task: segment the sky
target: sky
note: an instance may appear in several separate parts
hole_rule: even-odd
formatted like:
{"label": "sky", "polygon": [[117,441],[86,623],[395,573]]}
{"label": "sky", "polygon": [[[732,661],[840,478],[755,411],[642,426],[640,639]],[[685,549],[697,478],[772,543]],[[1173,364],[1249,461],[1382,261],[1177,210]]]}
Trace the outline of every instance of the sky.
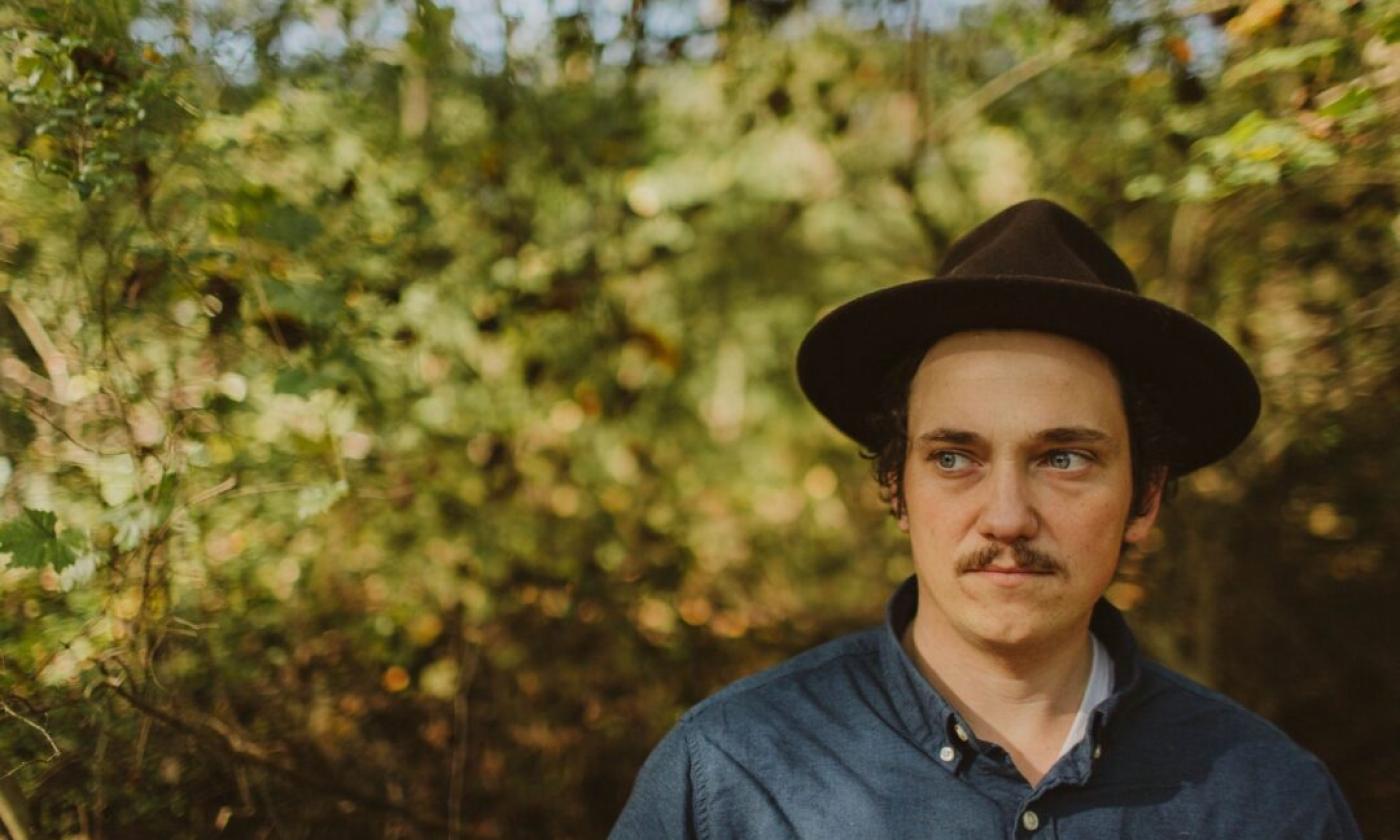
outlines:
{"label": "sky", "polygon": [[[553,20],[581,13],[589,19],[594,37],[603,47],[601,58],[606,63],[625,63],[630,56],[630,44],[620,39],[632,0],[434,0],[439,7],[453,9],[453,35],[489,68],[502,66],[507,52],[507,19],[511,22],[510,51],[528,55],[550,39]],[[316,56],[335,57],[352,43],[389,46],[399,43],[409,29],[414,0],[368,0],[347,28],[338,10],[328,5],[312,11],[311,17],[287,22],[273,48],[288,64]],[[210,57],[235,85],[256,82],[251,22],[266,18],[275,0],[195,0],[191,39],[195,48]],[[964,9],[984,5],[987,0],[923,0],[857,3],[850,0],[808,0],[806,14],[790,15],[776,33],[782,37],[784,25],[792,35],[820,20],[843,16],[858,29],[883,24],[894,32],[908,30],[910,10],[915,8],[924,28],[937,31],[955,27]],[[730,0],[649,0],[646,16],[646,31],[658,41],[705,30],[724,20]],[[1202,71],[1217,68],[1224,49],[1223,36],[1201,15],[1183,19],[1188,39]],[[153,15],[134,20],[130,33],[134,38],[171,53],[180,48],[170,19]],[[1149,16],[1162,0],[1118,0],[1115,17]],[[701,60],[713,38],[692,37],[690,56]],[[1167,0],[1172,7],[1184,7],[1190,0]]]}

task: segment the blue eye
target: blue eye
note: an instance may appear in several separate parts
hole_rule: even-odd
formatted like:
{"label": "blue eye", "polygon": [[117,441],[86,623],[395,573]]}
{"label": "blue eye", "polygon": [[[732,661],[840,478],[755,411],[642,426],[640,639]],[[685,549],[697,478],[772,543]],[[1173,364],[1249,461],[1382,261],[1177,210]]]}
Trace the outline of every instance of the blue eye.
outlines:
{"label": "blue eye", "polygon": [[1070,470],[1087,466],[1089,459],[1081,453],[1066,451],[1054,451],[1045,456],[1045,464],[1056,470]]}
{"label": "blue eye", "polygon": [[934,454],[931,460],[941,469],[947,471],[951,471],[965,468],[969,463],[969,458],[964,454],[952,451],[941,451]]}

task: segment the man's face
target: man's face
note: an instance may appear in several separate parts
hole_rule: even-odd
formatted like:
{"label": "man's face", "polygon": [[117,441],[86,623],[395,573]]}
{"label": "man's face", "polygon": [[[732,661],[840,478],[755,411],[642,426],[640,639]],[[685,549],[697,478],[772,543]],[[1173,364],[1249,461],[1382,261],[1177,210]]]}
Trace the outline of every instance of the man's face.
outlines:
{"label": "man's face", "polygon": [[908,533],[920,588],[920,622],[953,632],[977,647],[1024,651],[1080,638],[1094,604],[1112,580],[1123,542],[1134,543],[1146,536],[1156,515],[1155,499],[1150,514],[1128,521],[1132,491],[1128,431],[1117,379],[1106,357],[1083,343],[1047,333],[987,331],[959,333],[941,340],[927,352],[910,385],[908,420],[909,450],[904,472],[905,513],[899,526]]}

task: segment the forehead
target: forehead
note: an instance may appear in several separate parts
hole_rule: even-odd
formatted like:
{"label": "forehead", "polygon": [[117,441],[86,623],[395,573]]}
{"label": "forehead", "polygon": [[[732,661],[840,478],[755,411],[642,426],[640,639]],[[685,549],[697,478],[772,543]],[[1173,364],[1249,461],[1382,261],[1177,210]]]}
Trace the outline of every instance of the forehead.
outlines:
{"label": "forehead", "polygon": [[909,405],[910,432],[918,422],[946,425],[1036,426],[1093,425],[1112,433],[1126,428],[1118,380],[1111,362],[1099,350],[1076,340],[1049,333],[995,330],[956,333],[939,341],[926,352],[910,384]]}

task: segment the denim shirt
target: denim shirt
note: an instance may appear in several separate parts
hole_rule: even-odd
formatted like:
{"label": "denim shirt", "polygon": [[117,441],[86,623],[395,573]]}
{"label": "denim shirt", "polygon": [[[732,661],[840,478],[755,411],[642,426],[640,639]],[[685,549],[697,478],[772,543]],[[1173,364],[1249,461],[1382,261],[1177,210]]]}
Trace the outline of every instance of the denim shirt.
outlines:
{"label": "denim shirt", "polygon": [[890,599],[885,625],[831,641],[757,675],[740,680],[692,708],[655,748],[642,769],[611,838],[1014,838],[1102,840],[1106,838],[1360,838],[1356,824],[1334,780],[1322,764],[1270,724],[1234,702],[1142,657],[1119,611],[1100,600],[1090,626],[1114,660],[1114,692],[1095,708],[1085,737],[1032,788],[999,745],[978,740],[967,723],[923,678],[898,641],[918,605],[912,577]]}

